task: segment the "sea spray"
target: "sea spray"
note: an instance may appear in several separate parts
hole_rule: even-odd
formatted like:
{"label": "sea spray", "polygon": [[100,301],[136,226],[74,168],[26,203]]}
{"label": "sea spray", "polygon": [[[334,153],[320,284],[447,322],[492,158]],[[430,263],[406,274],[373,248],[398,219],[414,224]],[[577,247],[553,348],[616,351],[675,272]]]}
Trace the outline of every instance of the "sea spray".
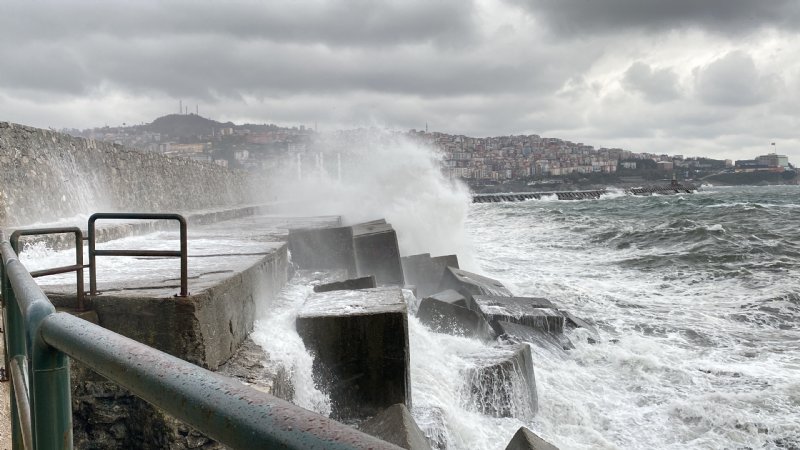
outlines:
{"label": "sea spray", "polygon": [[[347,225],[382,218],[391,223],[397,232],[400,249],[403,254],[428,253],[435,255],[458,253],[462,267],[473,267],[470,247],[464,231],[470,200],[468,189],[459,181],[446,179],[441,170],[441,155],[432,147],[404,135],[376,130],[365,130],[344,147],[323,139],[317,144],[322,150],[322,158],[331,158],[327,166],[338,167],[332,175],[323,169],[327,164],[308,162],[301,169],[269,175],[270,185],[263,191],[279,201],[278,212],[297,215],[342,215]],[[311,153],[308,159],[320,160],[316,153]],[[298,179],[297,174],[302,172],[302,178]]]}
{"label": "sea spray", "polygon": [[[469,389],[471,376],[476,365],[475,355],[487,356],[503,352],[480,340],[432,332],[415,317],[409,316],[409,335],[411,350],[411,373],[413,406],[412,413],[424,433],[442,448],[487,450],[504,448],[519,427],[524,425],[536,427],[519,418],[497,418],[481,414]],[[530,406],[524,404],[524,395],[514,399],[513,408],[517,411],[530,410]],[[507,405],[507,399],[498,399],[501,404],[495,405],[498,409]]]}
{"label": "sea spray", "polygon": [[259,316],[255,321],[251,339],[263,348],[268,358],[285,369],[292,384],[294,394],[293,403],[324,415],[329,415],[331,411],[330,398],[317,388],[314,382],[312,369],[313,361],[295,327],[295,319],[306,298],[314,291],[311,285],[313,275],[299,273],[271,302],[263,292],[255,298],[256,306]]}

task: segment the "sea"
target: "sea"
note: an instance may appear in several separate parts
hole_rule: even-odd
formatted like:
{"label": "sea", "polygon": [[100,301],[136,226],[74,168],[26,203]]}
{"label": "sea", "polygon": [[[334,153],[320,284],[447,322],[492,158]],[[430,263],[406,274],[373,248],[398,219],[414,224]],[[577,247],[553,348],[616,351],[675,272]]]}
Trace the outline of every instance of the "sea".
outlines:
{"label": "sea", "polygon": [[[481,270],[505,283],[517,295],[545,297],[597,326],[603,340],[595,345],[575,338],[576,349],[555,356],[539,349],[534,360],[540,409],[530,426],[560,448],[725,448],[729,449],[800,448],[800,186],[768,186],[764,187],[705,187],[695,194],[641,197],[618,193],[587,201],[532,201],[472,205],[467,226]],[[500,444],[487,442],[483,448],[502,448]]]}
{"label": "sea", "polygon": [[[532,344],[539,412],[508,418],[493,418],[480,413],[465,386],[475,355],[490,355],[499,344],[435,333],[410,316],[412,413],[424,432],[447,449],[504,449],[515,432],[524,425],[560,449],[800,449],[800,186],[769,186],[765,187],[705,187],[693,194],[639,197],[612,190],[597,200],[565,201],[549,199],[469,205],[463,226],[473,260],[471,269],[499,280],[518,296],[544,297],[596,326],[600,340],[590,344],[586,330],[566,331],[576,348],[567,351]],[[307,279],[295,278],[283,292],[281,314],[258,322],[253,336],[271,356],[293,366],[299,404],[324,413],[329,409],[324,393],[317,391],[309,374],[311,361],[298,338],[286,339],[294,314],[311,291]]]}

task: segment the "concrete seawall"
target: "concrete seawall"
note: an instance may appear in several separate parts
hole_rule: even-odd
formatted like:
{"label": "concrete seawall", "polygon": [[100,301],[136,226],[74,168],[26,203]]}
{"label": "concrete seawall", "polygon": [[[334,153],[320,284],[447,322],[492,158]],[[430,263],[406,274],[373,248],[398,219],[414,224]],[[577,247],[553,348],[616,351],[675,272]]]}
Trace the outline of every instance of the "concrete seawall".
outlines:
{"label": "concrete seawall", "polygon": [[249,180],[247,174],[212,164],[142,152],[110,143],[77,138],[64,134],[0,121],[0,201],[0,227],[10,227],[74,216],[78,214],[104,210],[108,211],[133,210],[140,212],[186,211],[241,204],[249,200]]}

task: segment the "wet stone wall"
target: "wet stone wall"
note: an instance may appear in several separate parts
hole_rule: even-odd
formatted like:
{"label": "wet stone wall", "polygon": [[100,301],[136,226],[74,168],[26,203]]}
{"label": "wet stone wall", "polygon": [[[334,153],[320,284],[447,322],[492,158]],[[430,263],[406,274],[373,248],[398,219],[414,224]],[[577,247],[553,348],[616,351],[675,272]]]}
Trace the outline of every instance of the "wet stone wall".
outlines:
{"label": "wet stone wall", "polygon": [[61,218],[101,211],[177,212],[240,204],[248,201],[248,181],[246,173],[207,163],[143,152],[111,143],[73,137],[65,134],[0,121],[0,226],[9,227],[54,221]]}

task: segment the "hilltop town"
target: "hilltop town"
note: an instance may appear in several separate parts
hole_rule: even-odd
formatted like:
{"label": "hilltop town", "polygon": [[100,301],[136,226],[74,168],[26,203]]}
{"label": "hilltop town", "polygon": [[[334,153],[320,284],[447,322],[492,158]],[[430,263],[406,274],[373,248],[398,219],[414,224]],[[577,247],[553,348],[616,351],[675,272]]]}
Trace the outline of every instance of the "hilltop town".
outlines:
{"label": "hilltop town", "polygon": [[[435,132],[411,130],[406,132],[391,132],[405,135],[441,152],[443,174],[453,179],[460,178],[477,191],[546,189],[558,185],[617,184],[639,184],[664,180],[674,177],[680,180],[702,180],[709,179],[726,184],[796,183],[796,172],[786,156],[769,153],[750,160],[725,160],[677,155],[639,153],[619,148],[598,148],[582,143],[536,135],[519,135],[479,138]],[[75,136],[106,141],[147,151],[188,158],[250,171],[285,169],[306,159],[312,161],[335,152],[347,152],[349,145],[363,140],[367,129],[320,133],[307,126],[283,127],[271,124],[246,124],[222,123],[194,114],[171,114],[142,125],[64,131]]]}

